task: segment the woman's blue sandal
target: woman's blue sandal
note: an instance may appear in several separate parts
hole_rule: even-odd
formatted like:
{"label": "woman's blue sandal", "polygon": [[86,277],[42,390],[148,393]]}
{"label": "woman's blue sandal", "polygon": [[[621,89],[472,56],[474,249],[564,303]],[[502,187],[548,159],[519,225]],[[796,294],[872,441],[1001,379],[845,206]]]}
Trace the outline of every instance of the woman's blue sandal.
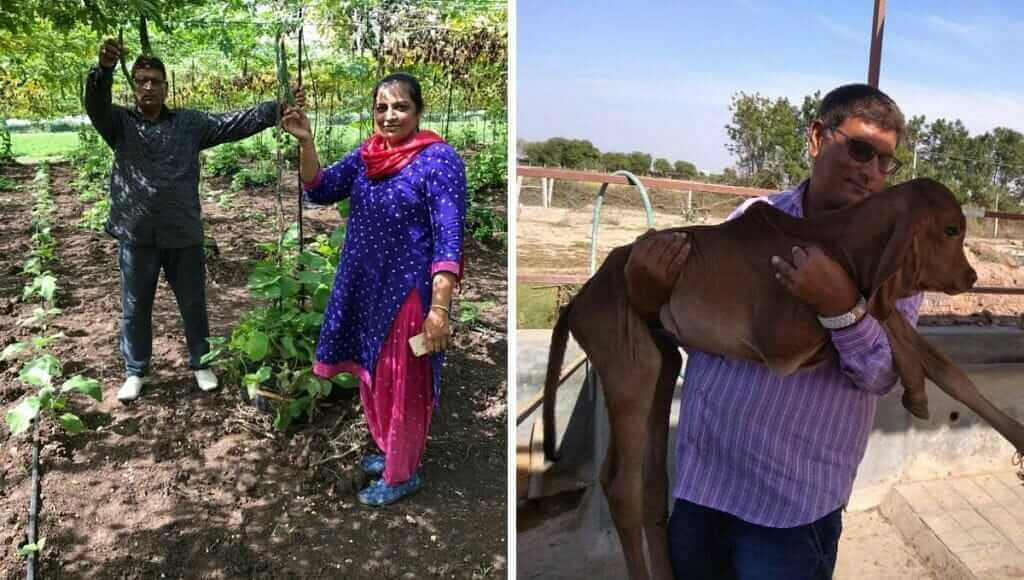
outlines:
{"label": "woman's blue sandal", "polygon": [[382,454],[371,454],[362,458],[360,462],[360,468],[367,476],[374,477],[380,477],[385,470],[385,456]]}
{"label": "woman's blue sandal", "polygon": [[422,488],[423,481],[418,472],[406,481],[395,485],[390,485],[383,479],[376,480],[356,495],[361,504],[373,507],[381,507],[395,502],[414,493]]}

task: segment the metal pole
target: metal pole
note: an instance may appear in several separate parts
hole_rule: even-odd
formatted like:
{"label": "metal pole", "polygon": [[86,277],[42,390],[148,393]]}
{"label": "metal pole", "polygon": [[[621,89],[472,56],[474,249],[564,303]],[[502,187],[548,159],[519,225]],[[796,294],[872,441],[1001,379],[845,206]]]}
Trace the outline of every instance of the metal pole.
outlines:
{"label": "metal pole", "polygon": [[879,86],[880,65],[885,19],[885,0],[875,0],[869,63],[868,84],[876,88]]}
{"label": "metal pole", "polygon": [[[997,216],[994,220],[994,227],[993,238],[998,238],[999,226],[999,219]],[[995,204],[995,211],[997,212],[999,211],[1000,191],[997,187],[996,191]]]}

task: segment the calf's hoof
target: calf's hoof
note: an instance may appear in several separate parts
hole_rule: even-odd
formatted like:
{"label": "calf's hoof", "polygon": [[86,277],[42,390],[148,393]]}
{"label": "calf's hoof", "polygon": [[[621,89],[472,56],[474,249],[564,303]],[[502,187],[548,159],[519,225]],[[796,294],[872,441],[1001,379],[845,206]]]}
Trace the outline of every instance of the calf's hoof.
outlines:
{"label": "calf's hoof", "polygon": [[915,417],[919,419],[926,420],[930,418],[928,407],[927,399],[922,397],[916,397],[907,392],[905,392],[902,397],[902,404],[906,410],[910,412]]}

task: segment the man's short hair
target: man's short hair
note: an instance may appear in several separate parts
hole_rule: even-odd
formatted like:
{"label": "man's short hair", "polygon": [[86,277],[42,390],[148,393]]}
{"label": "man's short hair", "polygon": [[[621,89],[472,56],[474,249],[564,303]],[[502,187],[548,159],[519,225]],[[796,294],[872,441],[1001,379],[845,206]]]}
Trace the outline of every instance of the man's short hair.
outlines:
{"label": "man's short hair", "polygon": [[906,126],[903,114],[895,102],[886,94],[880,90],[869,85],[856,83],[841,86],[828,93],[821,101],[818,113],[818,120],[827,127],[837,127],[851,117],[856,117],[886,130],[895,131],[897,135],[897,142],[902,140]]}
{"label": "man's short hair", "polygon": [[166,81],[167,77],[165,66],[159,58],[153,56],[141,55],[136,58],[131,69],[131,73],[133,77],[138,69],[151,69],[160,71],[164,80]]}

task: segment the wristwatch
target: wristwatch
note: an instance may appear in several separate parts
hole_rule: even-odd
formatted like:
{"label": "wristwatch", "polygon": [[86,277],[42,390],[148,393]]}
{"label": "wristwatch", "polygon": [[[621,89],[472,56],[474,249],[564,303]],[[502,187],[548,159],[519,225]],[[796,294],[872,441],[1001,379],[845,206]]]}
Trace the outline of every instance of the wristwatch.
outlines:
{"label": "wristwatch", "polygon": [[831,330],[835,330],[848,327],[860,321],[867,314],[867,305],[863,296],[859,296],[858,301],[852,309],[845,313],[837,316],[829,317],[818,316],[819,321],[824,328]]}

